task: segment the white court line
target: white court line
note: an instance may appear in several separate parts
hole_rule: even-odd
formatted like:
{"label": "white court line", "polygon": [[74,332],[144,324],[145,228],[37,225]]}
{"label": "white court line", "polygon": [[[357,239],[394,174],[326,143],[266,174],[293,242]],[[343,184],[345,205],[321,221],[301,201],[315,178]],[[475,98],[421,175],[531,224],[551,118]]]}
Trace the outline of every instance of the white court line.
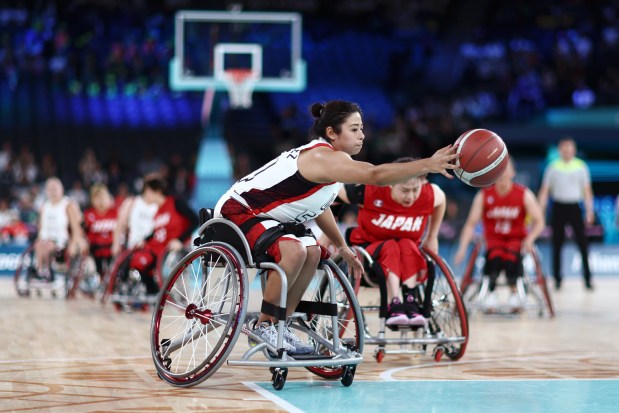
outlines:
{"label": "white court line", "polygon": [[[599,356],[599,354],[591,354],[587,355],[583,354],[578,355],[553,357],[545,356],[513,357],[490,358],[478,360],[466,361],[456,361],[445,363],[431,363],[412,366],[408,366],[396,368],[384,371],[378,376],[385,381],[410,381],[408,380],[399,380],[392,377],[396,373],[407,370],[419,369],[429,367],[445,367],[453,365],[474,364],[479,364],[492,362],[513,361],[522,361],[539,360],[548,361],[554,359],[576,359]],[[451,380],[429,380],[432,381],[453,381]],[[477,381],[465,379],[464,381]],[[479,381],[488,381],[486,380],[476,380]],[[528,381],[531,379],[522,379]],[[521,380],[512,380],[516,382]],[[560,381],[564,379],[556,379]],[[463,380],[453,380],[456,381],[461,381]]]}
{"label": "white court line", "polygon": [[303,410],[300,409],[288,402],[275,395],[271,392],[261,387],[253,382],[242,382],[242,384],[253,390],[261,395],[278,406],[292,413],[303,413]]}
{"label": "white court line", "polygon": [[33,359],[9,360],[0,360],[0,364],[28,363],[45,362],[84,362],[95,361],[118,360],[131,360],[150,359],[150,356],[114,356],[110,357],[103,357],[81,358],[55,358]]}

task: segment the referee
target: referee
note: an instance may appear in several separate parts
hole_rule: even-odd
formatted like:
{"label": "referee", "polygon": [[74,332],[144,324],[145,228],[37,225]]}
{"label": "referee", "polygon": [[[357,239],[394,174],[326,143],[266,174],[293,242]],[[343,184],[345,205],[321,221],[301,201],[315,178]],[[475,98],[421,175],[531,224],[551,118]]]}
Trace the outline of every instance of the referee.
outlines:
{"label": "referee", "polygon": [[[561,268],[561,249],[565,239],[565,226],[569,224],[572,228],[582,257],[583,273],[586,288],[592,291],[591,276],[588,258],[588,247],[583,224],[591,225],[594,221],[593,202],[593,195],[589,170],[585,162],[575,157],[576,151],[576,144],[574,140],[567,138],[559,141],[558,148],[561,157],[549,164],[545,170],[541,187],[539,193],[539,202],[544,212],[548,204],[549,195],[553,201],[551,222],[552,232],[553,273],[557,291],[561,286],[562,277]],[[580,201],[584,201],[585,213],[585,223],[583,217]]]}

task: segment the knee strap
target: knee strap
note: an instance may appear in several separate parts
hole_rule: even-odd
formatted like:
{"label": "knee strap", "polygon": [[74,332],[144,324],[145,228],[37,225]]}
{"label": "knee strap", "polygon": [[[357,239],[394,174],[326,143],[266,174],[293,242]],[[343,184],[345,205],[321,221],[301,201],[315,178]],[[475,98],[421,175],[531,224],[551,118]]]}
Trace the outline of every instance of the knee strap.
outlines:
{"label": "knee strap", "polygon": [[263,300],[262,302],[261,311],[263,313],[273,317],[278,320],[285,320],[287,316],[286,309],[267,302]]}

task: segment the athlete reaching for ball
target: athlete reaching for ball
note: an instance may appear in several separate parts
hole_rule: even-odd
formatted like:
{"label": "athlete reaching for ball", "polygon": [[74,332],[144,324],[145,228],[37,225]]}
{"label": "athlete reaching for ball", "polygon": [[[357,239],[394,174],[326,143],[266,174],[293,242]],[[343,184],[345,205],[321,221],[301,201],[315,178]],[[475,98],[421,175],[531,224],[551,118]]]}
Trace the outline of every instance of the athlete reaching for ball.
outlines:
{"label": "athlete reaching for ball", "polygon": [[[450,145],[437,151],[432,157],[409,162],[377,165],[352,160],[351,156],[360,153],[364,138],[361,110],[357,104],[336,99],[325,104],[315,103],[310,109],[315,120],[311,131],[314,138],[310,143],[286,152],[256,171],[238,181],[219,201],[215,209],[216,216],[223,216],[241,227],[255,256],[268,255],[282,267],[288,278],[288,289],[286,315],[292,314],[315,273],[321,253],[312,232],[307,233],[303,223],[312,219],[332,242],[357,277],[362,274],[363,267],[352,250],[348,248],[329,207],[335,198],[342,183],[357,183],[373,185],[393,185],[427,173],[440,173],[452,179],[448,171],[454,169],[455,147]],[[279,276],[271,273],[266,284],[263,305],[255,330],[266,342],[276,345],[277,333],[272,323],[281,311],[277,306],[282,285]],[[309,353],[314,348],[304,343],[289,329],[285,329],[284,349],[292,354]]]}

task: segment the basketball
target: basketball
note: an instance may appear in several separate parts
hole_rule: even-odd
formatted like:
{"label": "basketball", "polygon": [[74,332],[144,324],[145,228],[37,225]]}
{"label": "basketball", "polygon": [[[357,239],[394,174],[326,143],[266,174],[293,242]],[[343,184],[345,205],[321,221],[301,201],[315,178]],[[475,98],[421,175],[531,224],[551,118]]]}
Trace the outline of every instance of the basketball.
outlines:
{"label": "basketball", "polygon": [[506,145],[500,137],[495,133],[489,130],[483,129],[474,129],[464,132],[456,141],[458,158],[456,160],[456,164],[458,168],[454,170],[455,175],[463,182],[474,187],[486,187],[491,185],[496,182],[506,169],[508,162],[508,153]]}

